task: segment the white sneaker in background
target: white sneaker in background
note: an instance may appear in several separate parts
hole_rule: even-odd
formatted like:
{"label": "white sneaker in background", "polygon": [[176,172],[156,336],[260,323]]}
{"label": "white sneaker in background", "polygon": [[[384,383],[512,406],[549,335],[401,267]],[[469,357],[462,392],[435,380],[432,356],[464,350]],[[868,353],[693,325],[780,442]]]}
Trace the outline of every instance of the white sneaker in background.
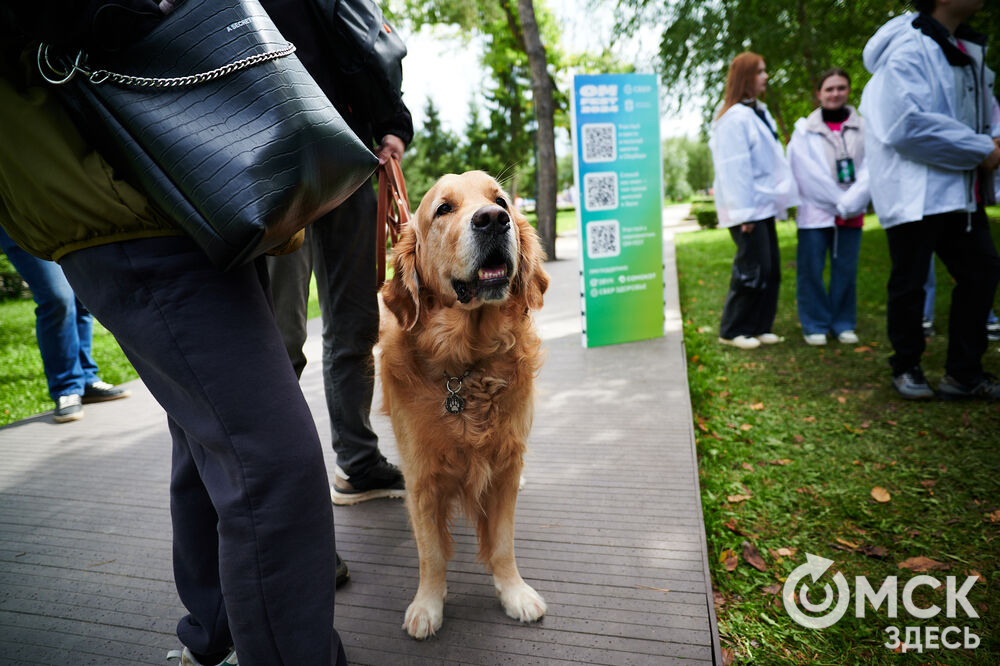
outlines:
{"label": "white sneaker in background", "polygon": [[803,336],[805,341],[808,345],[815,346],[823,346],[827,344],[827,338],[825,334],[821,333],[817,333],[815,334],[806,334]]}

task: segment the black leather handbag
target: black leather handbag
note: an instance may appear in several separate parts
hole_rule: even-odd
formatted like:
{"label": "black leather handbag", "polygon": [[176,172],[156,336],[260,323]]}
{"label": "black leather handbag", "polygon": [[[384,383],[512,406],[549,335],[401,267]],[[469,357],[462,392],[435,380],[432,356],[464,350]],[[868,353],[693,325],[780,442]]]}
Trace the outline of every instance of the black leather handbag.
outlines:
{"label": "black leather handbag", "polygon": [[195,240],[216,266],[225,269],[237,266],[287,241],[297,231],[346,200],[375,170],[377,158],[361,143],[293,53],[295,49],[281,35],[257,0],[183,0],[152,32],[124,50],[89,60],[83,52],[70,59],[43,45],[38,52],[39,69],[50,83],[57,84],[78,124],[114,167]]}

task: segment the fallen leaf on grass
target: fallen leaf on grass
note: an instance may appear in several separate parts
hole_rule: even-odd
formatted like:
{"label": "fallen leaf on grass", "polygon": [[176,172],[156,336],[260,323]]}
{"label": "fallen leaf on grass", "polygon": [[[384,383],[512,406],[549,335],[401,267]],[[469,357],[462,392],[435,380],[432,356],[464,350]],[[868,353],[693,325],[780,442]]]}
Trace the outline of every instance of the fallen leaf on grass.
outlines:
{"label": "fallen leaf on grass", "polygon": [[871,352],[872,348],[868,346],[862,346],[855,348],[853,351],[856,353],[860,353]]}
{"label": "fallen leaf on grass", "polygon": [[920,479],[919,484],[925,488],[932,488],[936,486],[938,480],[930,479],[926,479],[921,481]]}
{"label": "fallen leaf on grass", "polygon": [[743,469],[751,472],[756,471],[754,467],[751,463],[745,462],[740,465]]}
{"label": "fallen leaf on grass", "polygon": [[988,519],[992,523],[1000,522],[1000,510],[997,510],[987,514]]}
{"label": "fallen leaf on grass", "polygon": [[738,559],[735,553],[732,549],[725,549],[720,556],[720,560],[724,565],[725,569],[730,572],[734,570],[738,565]]}
{"label": "fallen leaf on grass", "polygon": [[791,548],[783,547],[772,551],[772,554],[782,557],[790,557],[794,556],[798,549],[796,548]]}
{"label": "fallen leaf on grass", "polygon": [[749,406],[751,410],[759,411],[764,409],[764,404],[762,403],[756,403]]}
{"label": "fallen leaf on grass", "polygon": [[872,487],[871,495],[877,502],[882,503],[886,503],[891,500],[891,496],[888,490],[880,486]]}
{"label": "fallen leaf on grass", "polygon": [[726,500],[732,503],[739,503],[751,499],[753,495],[745,494],[728,495]]}
{"label": "fallen leaf on grass", "polygon": [[762,593],[776,595],[781,593],[782,589],[782,585],[778,583],[774,583],[763,588],[761,590]]}
{"label": "fallen leaf on grass", "polygon": [[742,536],[747,536],[742,530],[737,523],[736,519],[731,519],[723,524],[723,526],[735,533]]}
{"label": "fallen leaf on grass", "polygon": [[808,416],[803,418],[804,423],[805,422],[815,422],[817,417],[813,416]]}
{"label": "fallen leaf on grass", "polygon": [[840,404],[844,404],[848,401],[847,400],[845,396],[839,396],[838,395],[837,400]]}
{"label": "fallen leaf on grass", "polygon": [[743,541],[743,560],[761,572],[765,572],[767,568],[758,550],[753,544],[748,541]]}
{"label": "fallen leaf on grass", "polygon": [[859,552],[867,556],[882,559],[886,558],[888,554],[885,548],[881,546],[866,545],[861,546],[858,551]]}
{"label": "fallen leaf on grass", "polygon": [[804,441],[804,437],[802,435],[796,434],[797,435],[793,435],[793,438],[796,443],[801,443]]}
{"label": "fallen leaf on grass", "polygon": [[671,591],[667,589],[652,587],[640,584],[635,586],[640,589],[644,589],[654,591],[658,591],[668,593]]}
{"label": "fallen leaf on grass", "polygon": [[986,581],[985,577],[975,569],[966,571],[967,575],[972,576],[977,578],[979,582],[985,583]]}
{"label": "fallen leaf on grass", "polygon": [[769,464],[773,465],[782,466],[786,465],[794,461],[790,459],[777,459],[769,461]]}
{"label": "fallen leaf on grass", "polygon": [[924,556],[911,557],[897,564],[898,568],[902,568],[917,572],[938,571],[946,571],[950,569],[950,564],[940,562]]}
{"label": "fallen leaf on grass", "polygon": [[732,649],[725,647],[721,647],[722,657],[722,666],[730,666],[733,664],[735,656],[734,652]]}
{"label": "fallen leaf on grass", "polygon": [[859,545],[854,543],[838,537],[834,539],[839,543],[850,548],[850,549],[854,550],[858,549]]}
{"label": "fallen leaf on grass", "polygon": [[752,430],[753,426],[749,424],[740,424],[739,429],[743,431],[747,431]]}
{"label": "fallen leaf on grass", "polygon": [[713,591],[713,604],[716,608],[720,608],[725,605],[726,601],[725,596],[721,592],[717,591]]}

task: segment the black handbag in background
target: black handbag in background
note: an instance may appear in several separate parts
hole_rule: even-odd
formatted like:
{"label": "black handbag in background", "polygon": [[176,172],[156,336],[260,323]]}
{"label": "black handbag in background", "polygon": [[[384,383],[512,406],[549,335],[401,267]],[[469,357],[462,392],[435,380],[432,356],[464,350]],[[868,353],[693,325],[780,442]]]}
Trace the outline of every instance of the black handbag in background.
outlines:
{"label": "black handbag in background", "polygon": [[117,53],[68,57],[43,46],[38,51],[39,68],[48,81],[56,85],[79,126],[111,164],[194,239],[220,269],[235,267],[285,242],[300,229],[343,202],[374,172],[378,160],[358,139],[296,57],[257,0],[179,0],[175,9],[142,39]]}
{"label": "black handbag in background", "polygon": [[[326,38],[336,47],[332,49],[338,62],[338,67],[347,74],[362,72],[373,82],[371,104],[375,117],[389,117],[397,111],[396,102],[401,95],[402,75],[402,61],[407,53],[406,46],[398,34],[389,24],[375,0],[311,0]],[[387,97],[380,91],[393,91]]]}

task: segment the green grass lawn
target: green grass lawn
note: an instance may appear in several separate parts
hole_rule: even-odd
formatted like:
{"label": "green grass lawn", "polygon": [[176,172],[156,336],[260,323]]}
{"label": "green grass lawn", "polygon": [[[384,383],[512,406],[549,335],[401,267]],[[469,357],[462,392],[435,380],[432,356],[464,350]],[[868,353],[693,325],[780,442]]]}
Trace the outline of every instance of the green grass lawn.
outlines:
{"label": "green grass lawn", "polygon": [[[853,664],[858,663],[1000,663],[1000,455],[1000,404],[931,402],[916,404],[901,400],[891,388],[885,320],[886,285],[889,265],[885,234],[869,217],[861,250],[858,300],[860,345],[811,348],[802,341],[795,305],[795,231],[793,223],[779,223],[783,281],[775,332],[787,337],[786,343],[746,352],[717,343],[720,312],[727,289],[734,246],[726,230],[706,230],[676,235],[681,302],[711,571],[723,644],[739,663]],[[876,590],[887,575],[898,575],[900,588],[917,573],[898,566],[908,558],[927,557],[940,564],[933,577],[981,575],[968,597],[981,618],[917,620],[900,609],[898,618],[887,618],[885,605],[860,620],[849,615],[827,630],[808,630],[791,621],[781,602],[781,585],[790,572],[805,561],[806,552],[822,556],[837,563],[819,582],[820,589],[838,569],[851,581],[864,574]],[[884,647],[887,626],[942,626],[970,627],[983,641],[978,650],[943,650],[899,655]],[[941,335],[931,339],[922,365],[933,385],[942,375],[947,339]],[[939,266],[936,311],[936,330],[945,332],[952,280]],[[938,590],[920,586],[914,597],[920,606],[945,605],[944,585]],[[992,343],[985,359],[987,370],[1000,374],[1000,344]],[[759,550],[764,571],[752,567],[744,556],[744,543]],[[877,502],[871,492],[877,487],[888,491],[889,502]],[[811,601],[823,601],[822,588]]]}

